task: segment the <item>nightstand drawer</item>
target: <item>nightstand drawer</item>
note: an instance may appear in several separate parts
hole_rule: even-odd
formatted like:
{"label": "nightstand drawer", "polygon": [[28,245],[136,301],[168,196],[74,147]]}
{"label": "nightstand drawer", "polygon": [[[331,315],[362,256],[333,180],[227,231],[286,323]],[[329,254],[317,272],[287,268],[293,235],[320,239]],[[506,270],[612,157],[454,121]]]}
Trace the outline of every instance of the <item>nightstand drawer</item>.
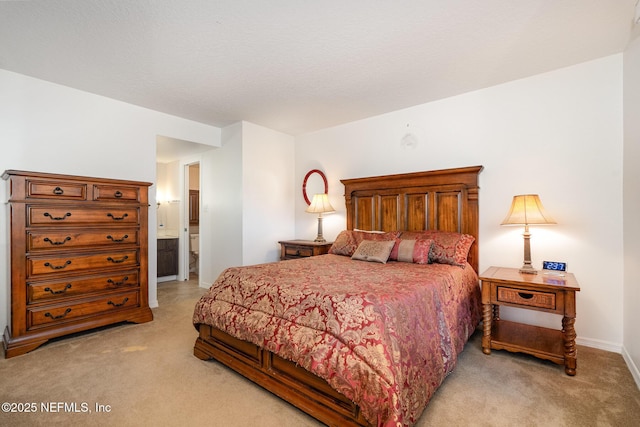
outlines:
{"label": "nightstand drawer", "polygon": [[285,256],[290,257],[309,257],[313,256],[313,248],[309,247],[291,246],[286,246],[285,249]]}
{"label": "nightstand drawer", "polygon": [[285,260],[303,258],[327,254],[333,242],[320,242],[301,240],[291,240],[289,241],[279,241],[281,248],[281,260]]}
{"label": "nightstand drawer", "polygon": [[543,292],[499,286],[497,288],[497,301],[511,304],[535,307],[552,310],[557,310],[556,292]]}

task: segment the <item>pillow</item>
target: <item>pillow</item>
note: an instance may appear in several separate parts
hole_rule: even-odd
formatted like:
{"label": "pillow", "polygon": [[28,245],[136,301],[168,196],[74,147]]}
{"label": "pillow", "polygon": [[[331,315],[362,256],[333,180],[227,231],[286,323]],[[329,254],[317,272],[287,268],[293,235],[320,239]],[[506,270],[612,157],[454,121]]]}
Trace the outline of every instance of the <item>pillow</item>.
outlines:
{"label": "pillow", "polygon": [[351,257],[355,252],[360,243],[364,240],[385,241],[391,240],[395,241],[399,234],[399,232],[384,232],[380,233],[376,232],[370,232],[351,230],[343,230],[337,237],[329,250],[330,254],[349,256]]}
{"label": "pillow", "polygon": [[395,240],[378,241],[372,240],[363,240],[358,246],[351,258],[355,260],[360,260],[373,262],[386,263],[395,244]]}
{"label": "pillow", "polygon": [[409,240],[407,239],[397,239],[390,255],[389,259],[394,259],[400,262],[404,262],[422,264],[428,264],[430,261],[430,253],[433,243],[432,239]]}
{"label": "pillow", "polygon": [[433,243],[430,254],[430,262],[437,263],[454,265],[463,267],[466,266],[469,251],[475,239],[472,235],[436,230],[425,230],[417,232],[403,232],[401,236],[401,240],[410,239],[420,240],[429,239],[433,239]]}

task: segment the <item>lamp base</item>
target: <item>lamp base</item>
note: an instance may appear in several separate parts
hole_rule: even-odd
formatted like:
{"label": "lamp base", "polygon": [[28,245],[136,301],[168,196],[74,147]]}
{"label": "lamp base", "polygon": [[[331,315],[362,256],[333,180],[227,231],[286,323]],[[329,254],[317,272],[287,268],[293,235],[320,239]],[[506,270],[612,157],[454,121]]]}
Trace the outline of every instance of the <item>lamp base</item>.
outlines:
{"label": "lamp base", "polygon": [[320,213],[318,217],[318,225],[317,236],[314,242],[323,243],[327,242],[326,241],[323,236],[323,229],[322,225],[323,221],[322,213]]}
{"label": "lamp base", "polygon": [[527,274],[536,274],[539,272],[529,264],[524,264],[519,271],[520,273]]}

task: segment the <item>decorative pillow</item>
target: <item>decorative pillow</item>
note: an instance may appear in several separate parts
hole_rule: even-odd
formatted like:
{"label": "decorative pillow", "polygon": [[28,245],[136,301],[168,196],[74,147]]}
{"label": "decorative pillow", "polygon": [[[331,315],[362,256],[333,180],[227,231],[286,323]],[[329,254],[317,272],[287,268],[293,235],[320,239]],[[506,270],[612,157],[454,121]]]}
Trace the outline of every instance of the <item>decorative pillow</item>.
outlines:
{"label": "decorative pillow", "polygon": [[410,239],[420,240],[429,239],[433,239],[433,244],[430,254],[430,262],[437,263],[455,265],[465,267],[469,251],[475,239],[472,235],[436,230],[426,230],[417,232],[403,232],[401,236],[401,240]]}
{"label": "decorative pillow", "polygon": [[386,263],[395,244],[395,240],[378,241],[372,240],[363,240],[359,245],[351,258],[355,260],[360,260],[373,262]]}
{"label": "decorative pillow", "polygon": [[381,232],[383,233],[351,230],[343,230],[337,237],[329,250],[330,254],[349,256],[352,256],[355,252],[360,243],[364,240],[385,241],[391,240],[395,241],[399,234],[399,232]]}
{"label": "decorative pillow", "polygon": [[404,262],[422,264],[428,264],[430,261],[430,253],[433,243],[432,239],[411,240],[405,239],[397,239],[390,255],[389,259],[394,259],[400,262]]}

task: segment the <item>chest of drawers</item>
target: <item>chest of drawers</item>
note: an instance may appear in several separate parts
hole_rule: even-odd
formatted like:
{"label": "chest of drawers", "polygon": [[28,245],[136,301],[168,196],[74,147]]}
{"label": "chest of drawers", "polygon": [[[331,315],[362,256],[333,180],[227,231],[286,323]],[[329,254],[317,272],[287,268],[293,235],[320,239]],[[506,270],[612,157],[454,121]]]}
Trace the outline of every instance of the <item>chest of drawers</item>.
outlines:
{"label": "chest of drawers", "polygon": [[13,357],[32,350],[53,338],[93,328],[126,321],[139,323],[153,320],[153,316],[148,304],[148,189],[149,183],[8,170],[2,176],[9,183],[10,255],[10,294],[9,303],[10,321],[3,335],[5,357]]}

